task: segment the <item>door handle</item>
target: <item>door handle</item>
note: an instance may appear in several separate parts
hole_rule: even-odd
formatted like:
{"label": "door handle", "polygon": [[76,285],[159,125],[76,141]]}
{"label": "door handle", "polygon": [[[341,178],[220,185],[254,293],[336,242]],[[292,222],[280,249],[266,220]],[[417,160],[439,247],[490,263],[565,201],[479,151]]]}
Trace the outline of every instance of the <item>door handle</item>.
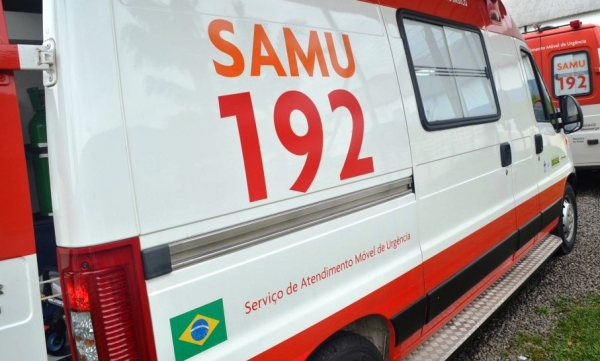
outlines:
{"label": "door handle", "polygon": [[501,144],[500,145],[500,149],[501,163],[502,167],[505,167],[511,164],[512,164],[512,155],[511,150],[510,143],[506,142]]}
{"label": "door handle", "polygon": [[543,150],[543,139],[541,134],[537,134],[534,136],[535,142],[536,154],[540,154]]}

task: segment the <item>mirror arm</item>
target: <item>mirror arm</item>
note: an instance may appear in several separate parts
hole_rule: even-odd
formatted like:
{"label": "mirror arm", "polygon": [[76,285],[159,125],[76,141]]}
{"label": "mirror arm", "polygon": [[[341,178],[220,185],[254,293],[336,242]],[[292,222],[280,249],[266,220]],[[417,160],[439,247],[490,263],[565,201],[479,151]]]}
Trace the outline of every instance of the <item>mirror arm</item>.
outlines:
{"label": "mirror arm", "polygon": [[[562,112],[557,110],[554,113],[554,117],[556,120],[556,122],[552,124],[554,128],[556,131],[560,131],[564,126],[562,115]],[[560,118],[560,122],[559,120]]]}

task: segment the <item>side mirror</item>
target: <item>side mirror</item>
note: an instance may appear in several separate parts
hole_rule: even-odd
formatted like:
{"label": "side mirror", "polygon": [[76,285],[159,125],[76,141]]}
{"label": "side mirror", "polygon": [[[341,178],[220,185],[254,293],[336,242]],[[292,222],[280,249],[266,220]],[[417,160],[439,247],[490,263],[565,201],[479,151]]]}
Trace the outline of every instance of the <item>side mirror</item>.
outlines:
{"label": "side mirror", "polygon": [[569,134],[575,132],[579,130],[583,127],[583,114],[580,105],[574,97],[570,95],[564,95],[559,98],[560,110],[560,116],[563,122],[559,125],[564,129],[564,134]]}

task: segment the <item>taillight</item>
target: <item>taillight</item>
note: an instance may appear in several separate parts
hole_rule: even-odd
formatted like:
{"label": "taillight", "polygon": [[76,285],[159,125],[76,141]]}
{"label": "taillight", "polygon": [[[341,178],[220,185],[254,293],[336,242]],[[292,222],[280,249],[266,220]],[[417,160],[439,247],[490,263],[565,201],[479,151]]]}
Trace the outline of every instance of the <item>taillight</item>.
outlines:
{"label": "taillight", "polygon": [[146,289],[142,268],[139,239],[131,239],[113,243],[77,249],[58,248],[65,312],[70,331],[71,347],[75,360],[89,361],[112,360],[156,360],[156,356]]}

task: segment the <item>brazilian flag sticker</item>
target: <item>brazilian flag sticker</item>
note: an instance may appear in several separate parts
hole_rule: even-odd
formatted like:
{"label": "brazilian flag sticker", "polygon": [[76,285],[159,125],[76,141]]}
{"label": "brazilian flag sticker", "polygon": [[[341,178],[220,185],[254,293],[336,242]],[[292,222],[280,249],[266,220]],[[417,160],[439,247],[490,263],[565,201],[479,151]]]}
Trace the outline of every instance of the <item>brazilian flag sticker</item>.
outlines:
{"label": "brazilian flag sticker", "polygon": [[176,361],[181,361],[186,360],[202,352],[227,340],[226,324],[224,315],[223,300],[220,299],[170,319],[171,331]]}

